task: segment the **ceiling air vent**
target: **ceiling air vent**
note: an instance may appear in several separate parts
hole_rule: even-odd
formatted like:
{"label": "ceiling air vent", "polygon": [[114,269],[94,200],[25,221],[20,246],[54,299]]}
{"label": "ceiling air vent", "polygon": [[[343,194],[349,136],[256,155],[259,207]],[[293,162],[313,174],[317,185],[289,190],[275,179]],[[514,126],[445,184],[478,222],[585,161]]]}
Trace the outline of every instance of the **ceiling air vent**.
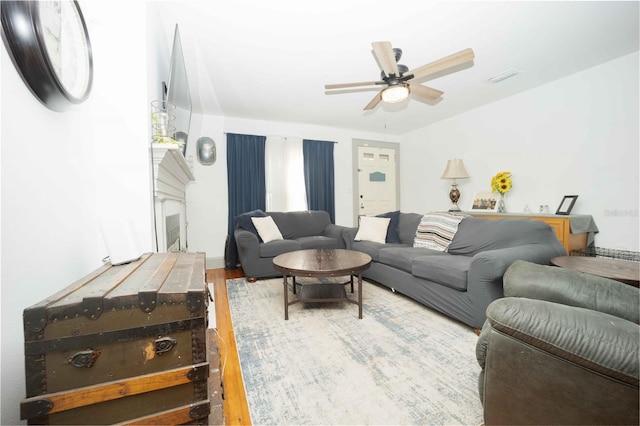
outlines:
{"label": "ceiling air vent", "polygon": [[516,75],[520,73],[520,71],[513,69],[509,69],[488,79],[489,82],[496,83]]}

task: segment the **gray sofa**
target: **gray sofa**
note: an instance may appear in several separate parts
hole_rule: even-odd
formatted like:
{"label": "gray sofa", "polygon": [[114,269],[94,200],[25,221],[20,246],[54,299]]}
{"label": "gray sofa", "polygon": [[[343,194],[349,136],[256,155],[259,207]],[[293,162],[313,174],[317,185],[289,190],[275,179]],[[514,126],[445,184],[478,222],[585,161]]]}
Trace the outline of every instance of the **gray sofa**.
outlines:
{"label": "gray sofa", "polygon": [[640,309],[638,288],[607,279],[566,269],[517,261],[506,272],[504,278],[504,298],[494,301],[487,310],[487,319],[477,344],[477,359],[482,369],[479,379],[479,394],[484,407],[484,420],[487,425],[500,424],[561,424],[565,425],[612,424],[639,425],[640,339]]}
{"label": "gray sofa", "polygon": [[[270,212],[252,211],[236,217],[236,227],[234,232],[240,263],[246,276],[251,279],[281,276],[282,274],[274,269],[272,259],[278,255],[293,251],[304,249],[345,248],[345,242],[343,238],[343,232],[346,228],[342,226],[332,224],[328,213],[323,211]],[[257,231],[251,224],[250,217],[270,215],[283,236],[283,240],[271,241],[267,243],[262,242]]]}
{"label": "gray sofa", "polygon": [[491,220],[469,217],[462,220],[446,252],[413,246],[414,238],[423,215],[399,212],[398,223],[399,243],[379,243],[367,241],[353,241],[359,228],[346,228],[345,233],[346,248],[367,253],[372,257],[371,267],[363,273],[363,277],[377,282],[463,323],[475,328],[481,328],[486,319],[485,310],[491,302],[503,296],[502,281],[503,274],[514,261],[520,259],[546,265],[554,257],[567,254],[564,248],[560,243],[551,227],[544,222],[526,219],[505,219]]}

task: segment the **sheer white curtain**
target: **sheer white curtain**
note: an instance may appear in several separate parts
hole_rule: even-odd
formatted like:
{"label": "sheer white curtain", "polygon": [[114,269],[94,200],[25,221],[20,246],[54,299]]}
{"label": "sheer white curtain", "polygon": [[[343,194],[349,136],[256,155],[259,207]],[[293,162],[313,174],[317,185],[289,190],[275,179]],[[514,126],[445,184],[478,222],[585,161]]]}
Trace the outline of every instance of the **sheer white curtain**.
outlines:
{"label": "sheer white curtain", "polygon": [[266,194],[266,211],[296,211],[307,210],[306,191],[305,187],[303,153],[303,139],[277,136],[267,136],[265,147],[265,172]]}

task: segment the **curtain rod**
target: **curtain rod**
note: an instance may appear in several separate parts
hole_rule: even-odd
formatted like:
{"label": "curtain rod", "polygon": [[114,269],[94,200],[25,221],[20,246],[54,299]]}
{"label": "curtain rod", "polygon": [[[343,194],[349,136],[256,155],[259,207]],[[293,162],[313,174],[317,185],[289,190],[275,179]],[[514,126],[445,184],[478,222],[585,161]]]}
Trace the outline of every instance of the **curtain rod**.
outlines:
{"label": "curtain rod", "polygon": [[[318,139],[313,139],[303,138],[295,136],[291,136],[287,137],[288,136],[274,135],[251,135],[254,136],[277,137],[282,138],[286,140],[290,138],[290,139],[294,139],[306,140],[304,139],[311,140],[316,140]],[[223,132],[224,135],[227,135],[228,133],[237,134],[242,134],[249,135],[244,133],[228,132]],[[337,144],[339,142],[335,141],[323,141],[321,142],[325,142]]]}

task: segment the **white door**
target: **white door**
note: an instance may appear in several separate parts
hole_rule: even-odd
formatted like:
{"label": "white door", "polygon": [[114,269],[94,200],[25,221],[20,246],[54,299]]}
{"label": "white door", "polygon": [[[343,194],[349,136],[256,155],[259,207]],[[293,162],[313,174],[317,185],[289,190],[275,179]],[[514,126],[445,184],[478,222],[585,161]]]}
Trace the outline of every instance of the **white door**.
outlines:
{"label": "white door", "polygon": [[358,146],[358,216],[367,215],[374,215],[397,210],[396,201],[396,155],[394,149],[365,146]]}

